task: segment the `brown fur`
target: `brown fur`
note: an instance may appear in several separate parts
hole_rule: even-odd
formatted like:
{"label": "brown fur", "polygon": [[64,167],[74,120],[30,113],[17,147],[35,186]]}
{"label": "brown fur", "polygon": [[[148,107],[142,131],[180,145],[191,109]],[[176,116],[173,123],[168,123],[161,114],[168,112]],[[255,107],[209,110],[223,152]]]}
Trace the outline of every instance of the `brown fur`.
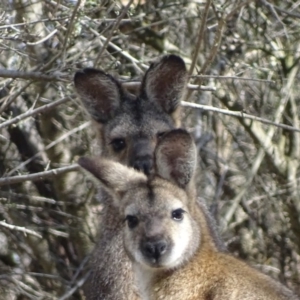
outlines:
{"label": "brown fur", "polygon": [[193,183],[196,161],[196,148],[189,134],[183,130],[174,130],[164,135],[158,144],[155,153],[155,164],[156,174],[148,178],[143,174],[114,162],[106,160],[95,161],[85,158],[80,159],[79,164],[93,175],[114,198],[114,204],[118,207],[123,220],[127,220],[127,225],[123,224],[123,232],[124,246],[133,264],[135,279],[141,298],[147,300],[165,299],[170,300],[180,299],[191,300],[238,300],[242,299],[251,300],[292,300],[300,299],[284,286],[232,256],[219,250],[211,233],[210,224],[207,211],[202,204],[198,206]]}
{"label": "brown fur", "polygon": [[[143,78],[140,93],[138,97],[133,96],[125,91],[117,79],[101,70],[87,69],[76,73],[74,80],[75,86],[81,100],[92,119],[97,132],[101,148],[101,155],[125,165],[131,166],[148,174],[152,172],[153,166],[153,153],[158,140],[163,133],[180,124],[179,113],[180,101],[184,92],[187,79],[187,73],[183,60],[175,55],[171,55],[163,57],[151,65]],[[132,276],[131,263],[124,251],[121,234],[123,223],[118,210],[113,204],[110,196],[104,191],[100,191],[100,199],[104,206],[100,222],[100,229],[98,241],[92,256],[91,263],[92,274],[86,294],[88,300],[130,300],[135,298],[134,287],[132,283]]]}

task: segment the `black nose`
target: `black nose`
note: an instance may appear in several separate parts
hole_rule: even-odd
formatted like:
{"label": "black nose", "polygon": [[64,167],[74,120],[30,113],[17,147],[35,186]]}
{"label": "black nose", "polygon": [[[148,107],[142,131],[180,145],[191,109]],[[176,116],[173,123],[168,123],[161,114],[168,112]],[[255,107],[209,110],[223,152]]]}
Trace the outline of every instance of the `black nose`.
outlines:
{"label": "black nose", "polygon": [[135,169],[143,172],[147,175],[149,175],[153,166],[153,162],[151,158],[137,158],[134,163],[133,166]]}
{"label": "black nose", "polygon": [[155,241],[148,241],[143,243],[142,248],[142,252],[145,257],[151,258],[158,259],[165,253],[167,249],[167,245],[166,241],[162,239],[163,240]]}

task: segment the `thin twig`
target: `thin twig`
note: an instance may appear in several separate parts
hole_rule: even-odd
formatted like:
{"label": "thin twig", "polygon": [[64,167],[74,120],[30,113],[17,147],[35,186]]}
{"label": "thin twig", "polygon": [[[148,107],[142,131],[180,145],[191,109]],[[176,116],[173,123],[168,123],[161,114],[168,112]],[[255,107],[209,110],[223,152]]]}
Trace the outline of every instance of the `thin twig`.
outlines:
{"label": "thin twig", "polygon": [[73,288],[72,288],[66,293],[57,300],[63,300],[67,299],[83,285],[86,281],[90,275],[91,274],[91,270],[89,270],[84,276],[83,278],[82,278],[78,281],[76,283]]}
{"label": "thin twig", "polygon": [[18,78],[30,80],[47,81],[58,81],[63,79],[59,76],[61,75],[47,75],[41,72],[32,72],[20,71],[4,69],[0,69],[0,77],[7,78]]}
{"label": "thin twig", "polygon": [[125,6],[120,14],[116,20],[116,21],[112,28],[110,33],[106,39],[106,40],[101,50],[97,56],[94,63],[95,67],[97,65],[102,55],[106,49],[112,37],[115,30],[119,27],[120,23],[124,16],[127,12],[130,6],[133,2],[133,0],[130,0],[126,6]]}
{"label": "thin twig", "polygon": [[[21,204],[10,203],[6,203],[5,206],[6,207],[19,210],[33,211],[37,212],[41,212],[45,211],[45,207],[40,206],[36,206]],[[47,212],[48,211],[54,214],[65,217],[73,219],[77,219],[79,218],[71,214],[63,212],[63,211],[52,209],[47,208]],[[68,233],[57,232],[55,229],[51,228],[52,229],[46,229],[50,232],[55,235],[57,235],[67,237]],[[64,204],[70,204],[70,202],[68,203],[64,202]]]}
{"label": "thin twig", "polygon": [[22,26],[26,26],[41,23],[51,22],[60,21],[70,18],[68,16],[66,17],[58,18],[48,19],[50,18],[34,21],[29,22],[27,19],[26,22],[20,23],[11,24],[3,25],[0,26],[0,30],[4,29],[17,27]]}
{"label": "thin twig", "polygon": [[68,42],[69,37],[73,28],[73,24],[74,24],[75,17],[79,8],[81,4],[81,0],[77,0],[77,2],[71,16],[68,26],[67,31],[64,37],[64,41],[62,49],[63,62],[65,62],[66,51],[66,47]]}
{"label": "thin twig", "polygon": [[[208,67],[212,62],[217,53],[218,49],[219,49],[222,37],[223,29],[226,23],[224,19],[222,18],[220,18],[218,24],[218,25],[215,36],[212,49],[211,50],[209,55],[201,69],[198,73],[201,74],[205,73]],[[188,100],[192,94],[192,91],[188,91],[186,95],[186,101],[188,101]],[[201,84],[201,79],[199,78],[198,77],[194,84]]]}
{"label": "thin twig", "polygon": [[[59,57],[63,56],[63,62],[65,61],[64,57],[66,44],[68,40],[68,37],[71,32],[71,30],[73,27],[73,22],[77,11],[80,5],[81,1],[82,0],[78,0],[78,1],[75,8],[72,13],[71,19],[67,30],[67,36],[64,41],[64,44],[61,50],[55,55],[45,64],[40,68],[38,69],[41,71],[47,70]],[[48,3],[55,6],[55,8],[60,7],[70,11],[70,9],[54,1],[48,1],[46,0],[47,2]]]}
{"label": "thin twig", "polygon": [[[108,44],[111,47],[127,59],[134,65],[138,68],[137,64],[141,65],[143,68],[147,69],[148,67],[148,65],[140,63],[140,61],[134,57],[132,56],[126,51],[121,48],[110,41]],[[98,37],[98,38],[104,42],[106,42],[107,39],[103,36],[101,35],[95,30],[89,26],[87,25],[82,21],[81,24],[84,26]],[[138,71],[142,73],[142,71],[141,69],[137,69],[140,70]]]}
{"label": "thin twig", "polygon": [[38,233],[32,230],[28,229],[24,227],[17,226],[15,225],[7,224],[5,220],[4,221],[0,221],[0,225],[4,227],[9,228],[9,229],[23,232],[25,235],[28,234],[34,235],[35,236],[39,238],[43,238],[41,237],[43,236]]}
{"label": "thin twig", "polygon": [[[199,74],[204,74],[213,61],[216,55],[221,44],[221,41],[223,33],[224,25],[225,27],[226,23],[225,19],[221,18],[220,17],[218,24],[212,48],[209,55],[199,72]],[[201,80],[200,80],[196,83],[201,83]]]}
{"label": "thin twig", "polygon": [[201,43],[203,39],[204,29],[206,25],[209,9],[211,4],[211,0],[207,0],[206,3],[203,15],[200,26],[196,44],[192,61],[188,74],[190,75],[193,74],[194,69],[198,58],[199,50],[200,52]]}
{"label": "thin twig", "polygon": [[23,162],[15,168],[10,171],[7,175],[8,176],[12,175],[13,173],[26,165],[32,161],[42,153],[45,151],[49,150],[51,148],[61,142],[65,139],[77,132],[82,130],[90,126],[90,121],[88,121],[71,130],[67,132],[55,140],[36,153],[31,157],[25,161]]}
{"label": "thin twig", "polygon": [[30,110],[16,117],[6,121],[0,124],[0,130],[13,124],[16,124],[21,121],[25,119],[41,113],[44,113],[49,111],[55,107],[70,100],[70,97],[64,97],[64,98],[57,100],[49,104],[44,105],[36,109],[32,110]]}
{"label": "thin twig", "polygon": [[271,80],[261,79],[250,78],[246,77],[232,76],[228,76],[210,75],[192,75],[189,77],[194,78],[211,78],[225,80],[238,80],[247,81],[262,82],[275,84],[275,81]]}
{"label": "thin twig", "polygon": [[4,110],[22,94],[32,83],[32,81],[30,81],[22,87],[22,88],[12,95],[7,96],[7,98],[3,103],[0,108],[0,116]]}
{"label": "thin twig", "polygon": [[74,274],[71,279],[70,284],[71,285],[72,285],[76,282],[79,275],[83,273],[82,272],[88,268],[86,267],[89,267],[88,263],[90,262],[91,255],[87,255],[82,261]]}
{"label": "thin twig", "polygon": [[[210,91],[216,91],[216,88],[214,87],[206,86],[202,85],[188,84],[187,87],[188,89],[193,90]],[[136,88],[140,87],[141,83],[142,82],[136,81],[132,81],[134,82],[124,82],[120,83],[126,88]]]}
{"label": "thin twig", "polygon": [[[253,0],[247,0],[247,1],[241,4],[236,7],[226,16],[222,16],[219,20],[217,27],[215,36],[211,50],[209,55],[202,67],[198,73],[200,74],[204,74],[212,63],[214,59],[217,54],[219,47],[220,47],[223,34],[223,31],[227,21],[232,17],[237,10],[239,10]],[[188,100],[192,94],[192,91],[188,91],[186,95],[186,101],[189,101]],[[195,83],[201,85],[201,80],[202,79],[198,78]]]}
{"label": "thin twig", "polygon": [[79,170],[79,168],[78,164],[73,164],[68,166],[41,172],[27,175],[23,175],[8,177],[0,178],[0,186],[9,185],[19,183],[26,181],[36,181],[43,180],[47,178],[51,178],[58,175],[68,172],[71,172]]}
{"label": "thin twig", "polygon": [[287,34],[285,26],[281,19],[279,17],[273,5],[268,2],[264,0],[261,0],[261,3],[267,7],[278,22],[283,28],[285,35],[287,38],[288,40],[288,34]]}
{"label": "thin twig", "polygon": [[56,29],[51,32],[45,37],[35,42],[27,42],[26,40],[26,44],[30,46],[36,45],[40,44],[44,42],[53,36],[57,31],[57,29]]}
{"label": "thin twig", "polygon": [[300,128],[298,128],[288,125],[281,123],[270,121],[270,120],[259,117],[252,115],[247,114],[242,111],[232,111],[224,109],[222,109],[210,106],[193,103],[184,101],[183,102],[182,100],[181,105],[185,107],[190,107],[200,109],[206,111],[210,111],[239,118],[254,120],[262,123],[285,129],[290,131],[299,132],[300,132]]}
{"label": "thin twig", "polygon": [[[66,204],[63,202],[57,201],[53,199],[40,196],[37,196],[29,194],[23,194],[11,192],[4,191],[0,191],[0,196],[3,197],[5,197],[9,199],[11,198],[28,199],[30,200],[53,204]],[[0,200],[3,201],[7,201],[7,199],[3,198]]]}
{"label": "thin twig", "polygon": [[[147,70],[148,66],[144,64],[140,63],[140,61],[135,58],[128,53],[128,52],[123,50],[119,47],[110,41],[109,40],[108,45],[111,47],[116,51],[129,60],[130,60],[133,65],[139,64],[141,66]],[[86,25],[84,21],[80,21],[80,23],[102,40],[105,43],[107,39],[103,36],[99,34],[96,30],[92,29],[90,25]],[[67,11],[71,10],[69,8],[56,1],[52,0],[46,0],[47,2],[48,3],[52,5],[56,8],[58,7],[63,9],[63,10]],[[41,68],[41,70],[44,70],[48,68],[60,55],[60,53],[59,53],[51,59],[48,63]],[[99,25],[99,24],[89,17],[85,16],[83,16],[83,20],[90,22],[92,22]],[[142,73],[140,69],[139,71]]]}
{"label": "thin twig", "polygon": [[266,1],[261,0],[262,4],[264,4],[266,7],[271,6],[275,9],[282,13],[283,13],[291,17],[294,17],[300,19],[300,14],[298,14],[294,12],[288,11]]}
{"label": "thin twig", "polygon": [[[268,149],[272,144],[272,139],[275,133],[274,127],[270,127],[262,144],[262,142],[258,151],[251,168],[246,176],[247,180],[240,189],[239,193],[235,197],[232,201],[231,207],[227,210],[226,214],[223,219],[223,223],[222,228],[228,228],[229,223],[230,223],[234,214],[243,198],[245,194],[252,182],[259,168]],[[290,97],[291,87],[295,79],[298,69],[299,68],[294,68],[290,74],[285,89],[285,96],[281,99],[278,107],[275,114],[274,119],[274,123],[277,125],[282,115]],[[296,131],[300,132],[300,128]]]}
{"label": "thin twig", "polygon": [[14,277],[10,277],[10,280],[13,281],[17,288],[21,290],[21,293],[25,295],[29,299],[48,299],[50,300],[55,299],[51,294],[46,292],[37,290],[27,284],[26,284],[22,281],[18,280]]}

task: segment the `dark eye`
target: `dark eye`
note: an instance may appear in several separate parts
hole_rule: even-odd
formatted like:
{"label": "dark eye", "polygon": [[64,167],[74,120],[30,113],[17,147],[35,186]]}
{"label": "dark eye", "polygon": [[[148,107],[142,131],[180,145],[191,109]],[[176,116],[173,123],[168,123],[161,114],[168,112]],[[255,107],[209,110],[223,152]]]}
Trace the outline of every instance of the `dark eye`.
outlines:
{"label": "dark eye", "polygon": [[180,208],[181,209],[177,209],[173,211],[172,212],[172,218],[177,221],[181,221],[183,218],[183,216],[185,212],[184,210]]}
{"label": "dark eye", "polygon": [[125,140],[121,138],[116,138],[118,139],[113,139],[111,142],[112,148],[113,146],[114,151],[118,152],[124,149],[126,145]]}
{"label": "dark eye", "polygon": [[127,214],[126,219],[127,223],[129,228],[132,229],[138,225],[139,221],[137,217],[136,216],[128,215]]}
{"label": "dark eye", "polygon": [[158,140],[159,139],[163,137],[164,136],[166,132],[158,132],[157,135]]}

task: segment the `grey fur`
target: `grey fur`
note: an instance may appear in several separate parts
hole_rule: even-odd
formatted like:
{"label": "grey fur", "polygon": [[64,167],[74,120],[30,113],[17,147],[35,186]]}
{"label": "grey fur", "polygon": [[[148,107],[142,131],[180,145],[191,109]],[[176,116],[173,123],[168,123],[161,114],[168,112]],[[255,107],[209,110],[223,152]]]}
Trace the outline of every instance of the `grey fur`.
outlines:
{"label": "grey fur", "polygon": [[[76,89],[84,106],[94,122],[101,148],[102,156],[139,169],[150,175],[153,170],[153,153],[160,134],[180,125],[179,110],[180,103],[188,79],[185,65],[182,59],[174,55],[167,55],[153,63],[143,77],[140,94],[136,97],[126,92],[116,78],[100,70],[86,69],[75,74],[74,81]],[[129,300],[138,299],[133,284],[131,263],[124,251],[121,234],[123,222],[120,218],[119,212],[112,203],[111,198],[105,191],[101,190],[101,200],[104,205],[102,216],[99,217],[100,221],[98,242],[93,252],[91,263],[92,274],[87,291],[87,300]],[[126,146],[122,151],[116,152],[112,146],[120,140],[124,141]]]}

